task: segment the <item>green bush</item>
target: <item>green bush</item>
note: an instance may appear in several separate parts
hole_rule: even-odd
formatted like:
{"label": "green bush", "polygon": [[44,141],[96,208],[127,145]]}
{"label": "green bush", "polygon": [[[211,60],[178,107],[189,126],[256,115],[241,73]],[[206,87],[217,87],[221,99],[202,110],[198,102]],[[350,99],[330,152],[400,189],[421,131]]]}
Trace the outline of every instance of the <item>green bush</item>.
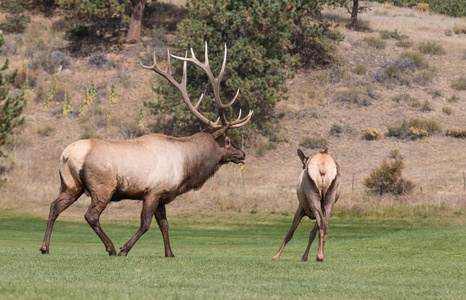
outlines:
{"label": "green bush", "polygon": [[367,73],[367,69],[368,69],[366,65],[358,64],[352,69],[353,74],[354,73],[360,75],[365,75]]}
{"label": "green bush", "polygon": [[258,147],[257,150],[257,155],[260,156],[264,156],[266,152],[267,151],[271,150],[275,150],[276,149],[276,145],[273,143],[265,141],[261,141],[263,142],[260,142]]}
{"label": "green bush", "polygon": [[273,126],[269,123],[268,122],[266,123],[260,124],[259,132],[263,135],[268,137],[269,141],[277,143],[282,142],[286,142],[288,141],[284,135],[279,133],[279,126],[277,125]]}
{"label": "green bush", "polygon": [[387,136],[391,136],[404,139],[409,139],[413,140],[423,138],[428,136],[434,134],[441,132],[441,126],[435,121],[422,120],[414,118],[412,118],[408,121],[404,120],[404,121],[396,125],[387,126],[388,131]]}
{"label": "green bush", "polygon": [[102,138],[99,133],[95,131],[95,129],[88,125],[83,125],[82,127],[83,131],[80,137],[82,139],[100,139]]}
{"label": "green bush", "polygon": [[298,144],[302,147],[313,149],[318,148],[322,148],[320,149],[327,148],[328,143],[326,138],[324,137],[311,137],[307,136],[302,138],[300,143]]}
{"label": "green bush", "polygon": [[413,75],[413,81],[418,84],[422,86],[427,86],[431,84],[433,80],[433,76],[432,74],[428,72],[422,71],[423,72],[419,72]]}
{"label": "green bush", "polygon": [[432,109],[432,105],[430,101],[426,100],[425,100],[421,108],[422,111],[425,112],[432,111],[433,107]]}
{"label": "green bush", "polygon": [[30,23],[30,18],[28,15],[18,14],[14,14],[12,15],[8,15],[4,18],[6,18],[6,23],[2,25],[1,24],[1,28],[6,32],[13,33],[23,33],[27,28],[29,21]]}
{"label": "green bush", "polygon": [[330,130],[330,135],[335,136],[340,136],[343,131],[343,127],[341,125],[337,124],[333,124]]}
{"label": "green bush", "polygon": [[88,26],[84,26],[80,25],[79,26],[67,30],[65,34],[65,39],[72,42],[77,43],[79,43],[90,34]]}
{"label": "green bush", "polygon": [[442,92],[441,91],[436,89],[437,90],[433,90],[428,93],[431,94],[433,99],[437,98],[442,96]]}
{"label": "green bush", "polygon": [[454,33],[457,34],[466,34],[466,25],[455,25],[453,29]]}
{"label": "green bush", "polygon": [[399,57],[400,58],[394,60],[390,59],[386,61],[382,64],[382,68],[377,71],[374,75],[374,79],[379,82],[386,82],[409,86],[413,81],[421,85],[428,85],[433,79],[433,75],[427,72],[415,73],[421,69],[428,69],[428,65],[422,54],[414,52],[402,52]]}
{"label": "green bush", "polygon": [[37,129],[37,134],[41,135],[39,136],[47,137],[51,135],[55,132],[55,128],[50,125],[46,124],[41,126]]}
{"label": "green bush", "polygon": [[451,87],[455,89],[455,90],[462,91],[466,90],[466,77],[462,77],[464,76],[461,77],[453,82],[451,85]]}
{"label": "green bush", "polygon": [[402,39],[402,40],[397,41],[396,46],[404,48],[408,48],[412,46],[413,44],[412,42],[406,39]]}
{"label": "green bush", "polygon": [[443,107],[442,110],[442,112],[448,115],[451,115],[452,113],[452,108],[450,107]]}
{"label": "green bush", "polygon": [[407,93],[402,93],[404,94],[399,94],[394,96],[393,98],[393,102],[394,101],[398,103],[401,103],[399,102],[403,101],[407,102],[412,101],[413,97],[411,97],[411,95]]}
{"label": "green bush", "polygon": [[405,40],[409,38],[407,35],[399,34],[399,33],[396,28],[394,31],[385,30],[381,30],[379,33],[381,38],[384,39],[394,39],[400,41]]}
{"label": "green bush", "polygon": [[29,69],[35,71],[44,70],[50,74],[54,74],[60,69],[66,69],[70,67],[71,63],[71,59],[66,53],[61,51],[56,50],[51,52],[47,51],[40,51],[35,53],[33,57],[29,62]]}
{"label": "green bush", "polygon": [[389,163],[385,158],[382,162],[381,166],[373,170],[369,176],[365,179],[363,184],[369,189],[380,194],[389,193],[397,195],[407,194],[413,190],[414,185],[411,181],[403,179],[401,174],[404,167],[404,161],[403,163],[404,156],[400,153],[398,149],[394,149],[390,152],[391,160]]}
{"label": "green bush", "polygon": [[434,42],[429,41],[427,42],[421,42],[421,44],[419,46],[419,51],[424,54],[438,55],[442,55],[446,53],[443,47],[443,46],[440,45]]}
{"label": "green bush", "polygon": [[448,101],[451,102],[457,102],[461,99],[457,96],[455,95],[452,95],[449,99],[448,97]]}
{"label": "green bush", "polygon": [[27,71],[23,69],[18,71],[17,75],[14,82],[16,88],[22,88],[26,83],[27,82],[28,87],[31,88],[35,87],[37,84],[39,76],[39,72],[31,71]]}
{"label": "green bush", "polygon": [[386,45],[386,43],[383,39],[374,37],[364,37],[363,39],[368,45],[377,49],[385,49]]}
{"label": "green bush", "polygon": [[466,128],[448,128],[446,132],[446,136],[449,136],[457,138],[466,138]]}
{"label": "green bush", "polygon": [[428,67],[428,63],[426,61],[424,57],[421,53],[415,52],[402,52],[399,57],[399,59],[401,59],[405,58],[412,62],[417,68],[426,68]]}
{"label": "green bush", "polygon": [[380,138],[381,136],[381,132],[375,129],[370,128],[366,128],[362,130],[363,135],[363,139],[368,140],[376,140]]}
{"label": "green bush", "polygon": [[358,87],[353,87],[347,88],[340,89],[336,91],[333,99],[334,102],[338,102],[345,106],[347,105],[356,104],[360,106],[368,106],[372,104],[373,100],[377,97],[371,88],[365,89]]}

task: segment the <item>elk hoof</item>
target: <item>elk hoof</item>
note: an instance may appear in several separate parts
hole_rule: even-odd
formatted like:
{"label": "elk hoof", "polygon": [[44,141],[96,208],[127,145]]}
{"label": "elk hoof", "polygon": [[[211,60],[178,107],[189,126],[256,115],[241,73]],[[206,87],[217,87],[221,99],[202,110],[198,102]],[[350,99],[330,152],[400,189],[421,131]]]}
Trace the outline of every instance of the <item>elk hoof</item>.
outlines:
{"label": "elk hoof", "polygon": [[109,254],[109,256],[116,256],[116,251],[114,250],[107,250],[107,251]]}
{"label": "elk hoof", "polygon": [[126,250],[125,252],[126,248],[124,246],[120,247],[120,249],[121,250],[118,254],[118,256],[126,256],[127,254]]}
{"label": "elk hoof", "polygon": [[42,247],[44,248],[40,248],[41,253],[44,254],[49,254],[49,252],[48,248]]}
{"label": "elk hoof", "polygon": [[324,262],[325,261],[324,257],[317,257],[316,260],[318,262]]}
{"label": "elk hoof", "polygon": [[272,260],[277,261],[279,260],[279,257],[278,256],[274,256],[272,259]]}

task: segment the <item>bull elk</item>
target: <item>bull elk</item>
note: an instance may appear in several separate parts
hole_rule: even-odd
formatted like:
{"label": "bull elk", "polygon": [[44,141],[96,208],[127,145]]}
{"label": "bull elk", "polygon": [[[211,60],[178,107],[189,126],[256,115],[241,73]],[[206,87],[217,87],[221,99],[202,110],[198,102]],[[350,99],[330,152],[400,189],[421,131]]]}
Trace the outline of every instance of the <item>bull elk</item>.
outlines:
{"label": "bull elk", "polygon": [[319,232],[319,238],[318,251],[316,260],[324,262],[324,246],[326,241],[328,228],[328,221],[334,206],[340,195],[340,171],[339,166],[333,157],[325,151],[318,153],[311,157],[307,157],[299,148],[297,152],[303,164],[303,170],[299,177],[297,185],[297,196],[299,201],[299,205],[294,217],[291,227],[286,236],[280,248],[272,259],[278,261],[279,257],[285,246],[291,239],[302,218],[307,215],[310,219],[315,219],[316,222],[309,236],[309,242],[301,261],[307,261],[310,248],[318,230]]}
{"label": "bull elk", "polygon": [[[139,200],[143,201],[140,219],[140,227],[132,238],[120,248],[119,256],[126,256],[137,241],[149,228],[154,215],[162,234],[166,257],[174,257],[169,243],[168,228],[165,205],[173,201],[178,195],[200,188],[222,165],[232,162],[237,164],[244,163],[245,153],[234,144],[227,135],[227,130],[240,127],[246,124],[252,117],[252,109],[245,117],[241,118],[241,110],[237,119],[227,123],[224,112],[237,98],[239,89],[231,102],[224,104],[220,98],[220,83],[224,74],[227,55],[226,45],[221,71],[216,79],[213,74],[209,65],[207,43],[205,43],[205,63],[199,62],[191,48],[191,56],[180,57],[173,55],[168,51],[167,66],[165,70],[159,68],[154,54],[153,66],[140,65],[147,69],[152,70],[167,79],[178,91],[191,112],[208,127],[200,132],[188,137],[177,138],[158,134],[146,135],[133,140],[103,140],[91,139],[78,141],[68,146],[63,152],[60,159],[60,175],[61,185],[58,197],[51,205],[44,239],[40,251],[44,254],[49,253],[50,238],[54,222],[60,214],[72,204],[84,193],[91,196],[91,203],[85,215],[86,220],[102,241],[109,255],[116,255],[115,247],[101,227],[99,221],[100,216],[110,201],[119,201],[123,199]],[[213,88],[214,99],[218,109],[219,118],[213,123],[198,110],[203,94],[194,106],[189,99],[187,88],[187,62],[191,62],[205,71]],[[170,57],[183,61],[183,75],[180,83],[172,77]]]}

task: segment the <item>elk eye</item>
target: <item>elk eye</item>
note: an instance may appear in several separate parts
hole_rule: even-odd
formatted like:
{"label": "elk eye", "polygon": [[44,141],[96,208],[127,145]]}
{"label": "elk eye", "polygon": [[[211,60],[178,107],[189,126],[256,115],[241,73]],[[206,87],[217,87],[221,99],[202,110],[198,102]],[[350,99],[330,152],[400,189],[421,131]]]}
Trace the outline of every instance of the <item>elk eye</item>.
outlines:
{"label": "elk eye", "polygon": [[231,144],[231,140],[227,137],[225,140],[225,144],[226,146],[230,146]]}

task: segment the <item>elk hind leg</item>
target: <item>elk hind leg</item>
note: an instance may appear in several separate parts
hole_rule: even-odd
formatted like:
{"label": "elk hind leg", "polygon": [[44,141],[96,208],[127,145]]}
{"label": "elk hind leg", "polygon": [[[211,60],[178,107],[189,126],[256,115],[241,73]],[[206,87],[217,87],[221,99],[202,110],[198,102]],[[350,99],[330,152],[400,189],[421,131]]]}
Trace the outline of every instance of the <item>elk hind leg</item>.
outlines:
{"label": "elk hind leg", "polygon": [[319,239],[318,250],[317,254],[316,261],[320,262],[324,262],[325,258],[324,257],[324,247],[326,236],[324,231],[325,225],[325,218],[321,216],[321,220],[316,222],[317,225],[318,223]]}
{"label": "elk hind leg", "polygon": [[174,255],[172,252],[170,245],[168,231],[169,227],[166,215],[165,205],[164,204],[160,204],[157,208],[154,214],[156,220],[158,224],[161,231],[164,243],[165,253],[165,257],[174,257]]}
{"label": "elk hind leg", "polygon": [[93,194],[91,197],[91,203],[85,215],[86,220],[91,227],[99,237],[104,244],[106,249],[110,256],[115,256],[116,252],[115,248],[112,242],[103,230],[100,224],[100,216],[102,212],[103,212],[107,205],[110,200],[111,196],[107,195],[103,197]]}
{"label": "elk hind leg", "polygon": [[72,189],[68,187],[62,182],[62,187],[58,196],[54,202],[50,206],[50,210],[45,234],[43,242],[40,248],[41,254],[48,254],[51,235],[53,227],[55,221],[61,213],[77,200],[84,192],[82,187]]}
{"label": "elk hind leg", "polygon": [[308,260],[308,256],[310,249],[311,246],[316,236],[317,230],[317,222],[316,222],[313,228],[310,233],[309,238],[309,242],[306,249],[304,255],[303,253],[302,261],[306,261]]}
{"label": "elk hind leg", "polygon": [[275,255],[273,256],[273,260],[278,261],[279,257],[280,257],[281,253],[286,245],[292,238],[296,229],[301,221],[305,214],[303,208],[299,205],[294,217],[291,227],[285,237],[284,241],[279,249]]}
{"label": "elk hind leg", "polygon": [[320,205],[320,201],[318,202],[319,206],[316,205],[315,201],[311,203],[311,207],[313,214],[316,219],[316,223],[315,228],[319,233],[319,238],[318,251],[316,259],[319,263],[324,261],[324,237],[325,219],[324,215],[322,212]]}

